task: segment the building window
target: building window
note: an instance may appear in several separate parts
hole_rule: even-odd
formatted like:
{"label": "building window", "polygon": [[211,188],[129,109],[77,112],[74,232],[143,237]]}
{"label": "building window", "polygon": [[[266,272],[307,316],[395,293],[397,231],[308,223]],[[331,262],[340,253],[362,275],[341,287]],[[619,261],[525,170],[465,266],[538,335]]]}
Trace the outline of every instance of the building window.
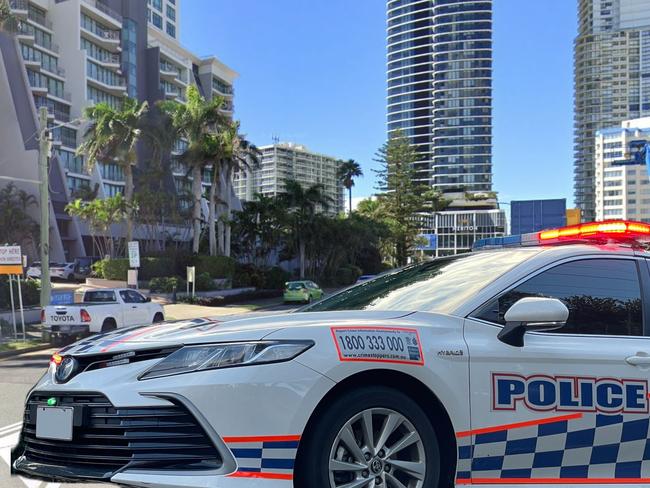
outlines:
{"label": "building window", "polygon": [[159,11],[162,12],[162,0],[152,0],[152,2],[151,3],[154,8]]}
{"label": "building window", "polygon": [[175,38],[176,36],[176,30],[175,26],[171,23],[170,22],[166,22],[166,31],[168,35]]}
{"label": "building window", "polygon": [[162,17],[154,12],[152,12],[152,21],[154,25],[160,29],[162,29]]}
{"label": "building window", "polygon": [[175,21],[176,19],[176,14],[175,10],[171,5],[167,5],[166,10],[167,16],[170,20]]}

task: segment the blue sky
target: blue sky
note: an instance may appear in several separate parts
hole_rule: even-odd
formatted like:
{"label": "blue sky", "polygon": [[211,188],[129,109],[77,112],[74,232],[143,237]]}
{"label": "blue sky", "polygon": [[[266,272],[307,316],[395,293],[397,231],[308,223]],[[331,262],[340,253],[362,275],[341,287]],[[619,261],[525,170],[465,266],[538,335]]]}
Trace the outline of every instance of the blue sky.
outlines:
{"label": "blue sky", "polygon": [[[366,176],[357,182],[353,196],[371,195],[374,191],[373,155],[385,139],[385,2],[381,0],[182,0],[180,16],[180,40],[186,46],[201,56],[214,54],[240,74],[236,83],[235,110],[243,131],[256,145],[270,144],[273,137],[304,144],[313,150],[342,158],[353,158],[361,163]],[[573,112],[572,49],[576,28],[576,8],[574,0],[494,0],[494,187],[502,201],[533,198],[566,198],[572,203],[572,167]]]}

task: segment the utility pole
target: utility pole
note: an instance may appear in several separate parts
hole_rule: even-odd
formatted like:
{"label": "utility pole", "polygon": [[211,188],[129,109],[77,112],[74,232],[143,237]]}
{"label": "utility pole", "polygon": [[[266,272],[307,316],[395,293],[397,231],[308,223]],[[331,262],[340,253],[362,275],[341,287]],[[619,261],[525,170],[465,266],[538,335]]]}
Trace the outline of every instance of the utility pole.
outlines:
{"label": "utility pole", "polygon": [[48,162],[50,154],[51,143],[47,123],[48,112],[46,107],[42,106],[39,111],[39,164],[40,196],[40,238],[41,246],[40,250],[41,268],[41,291],[40,300],[42,308],[49,305],[51,292],[49,261],[49,173]]}

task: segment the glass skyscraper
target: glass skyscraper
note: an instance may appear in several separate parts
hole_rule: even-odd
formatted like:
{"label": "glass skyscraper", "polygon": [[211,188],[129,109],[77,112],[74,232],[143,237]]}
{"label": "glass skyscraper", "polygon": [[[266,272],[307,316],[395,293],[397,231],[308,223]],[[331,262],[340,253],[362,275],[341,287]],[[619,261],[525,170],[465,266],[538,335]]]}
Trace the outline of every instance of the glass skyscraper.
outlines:
{"label": "glass skyscraper", "polygon": [[597,156],[595,152],[597,130],[619,126],[625,120],[650,116],[650,0],[578,0],[578,35],[575,41],[574,53],[575,101],[575,132],[574,193],[576,205],[582,210],[583,221],[593,220],[596,216],[595,182],[597,178],[595,171]]}
{"label": "glass skyscraper", "polygon": [[400,129],[418,149],[422,156],[415,166],[418,180],[440,190],[455,200],[462,199],[465,192],[489,192],[492,188],[492,0],[387,0],[387,7],[387,120],[388,135]]}

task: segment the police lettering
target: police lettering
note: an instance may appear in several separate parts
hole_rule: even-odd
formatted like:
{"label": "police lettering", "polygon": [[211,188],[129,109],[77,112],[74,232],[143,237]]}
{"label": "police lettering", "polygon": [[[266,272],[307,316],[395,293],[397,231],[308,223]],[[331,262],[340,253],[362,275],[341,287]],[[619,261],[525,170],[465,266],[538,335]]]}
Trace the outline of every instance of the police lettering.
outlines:
{"label": "police lettering", "polygon": [[647,380],[536,375],[525,377],[514,374],[502,374],[492,373],[493,410],[516,410],[520,404],[531,410],[544,411],[594,412],[609,413],[649,413]]}

